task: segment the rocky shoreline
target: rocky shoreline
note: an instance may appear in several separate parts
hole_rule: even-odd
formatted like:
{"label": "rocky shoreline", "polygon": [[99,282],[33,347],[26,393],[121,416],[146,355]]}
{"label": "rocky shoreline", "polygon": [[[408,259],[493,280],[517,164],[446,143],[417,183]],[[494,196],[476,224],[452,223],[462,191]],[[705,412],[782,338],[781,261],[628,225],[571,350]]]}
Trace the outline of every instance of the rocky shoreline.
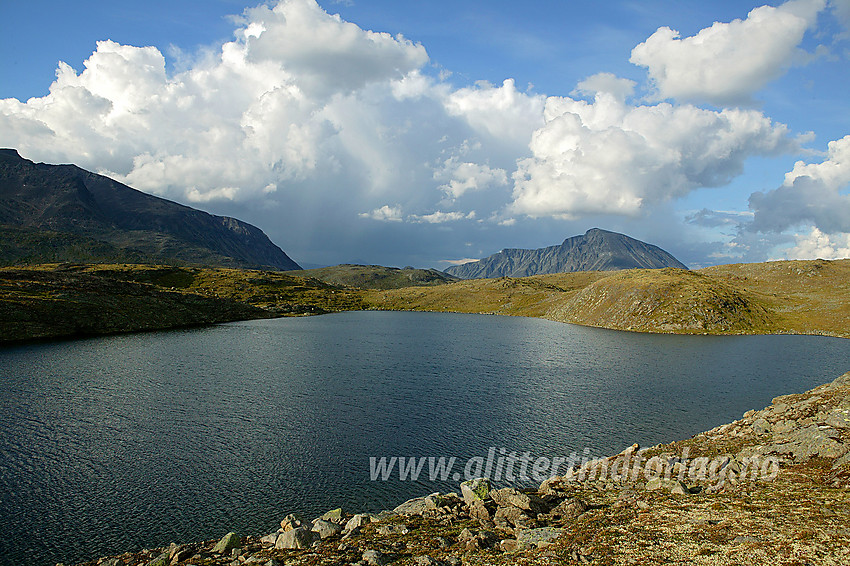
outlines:
{"label": "rocky shoreline", "polygon": [[612,457],[578,463],[563,475],[545,480],[538,489],[497,488],[481,477],[461,483],[457,493],[436,493],[407,501],[390,511],[373,514],[332,510],[310,521],[299,516],[295,510],[287,510],[277,531],[263,536],[242,536],[231,532],[219,540],[169,546],[90,561],[80,566],[265,565],[445,566],[491,564],[850,564],[850,371],[834,381],[807,392],[777,397],[767,409],[749,411],[739,420],[674,443],[642,449],[635,445]]}

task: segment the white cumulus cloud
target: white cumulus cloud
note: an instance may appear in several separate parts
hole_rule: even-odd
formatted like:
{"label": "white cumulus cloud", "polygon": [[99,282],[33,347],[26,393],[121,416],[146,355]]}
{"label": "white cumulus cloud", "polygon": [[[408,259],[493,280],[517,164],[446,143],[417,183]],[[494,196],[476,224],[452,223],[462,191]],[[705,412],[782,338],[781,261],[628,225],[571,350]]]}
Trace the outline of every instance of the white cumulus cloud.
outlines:
{"label": "white cumulus cloud", "polygon": [[805,32],[814,26],[818,13],[826,7],[826,0],[792,0],[778,7],[764,6],[753,9],[744,20],[737,19],[727,23],[717,22],[691,37],[681,38],[679,32],[665,26],[660,28],[645,41],[633,49],[630,61],[634,64],[645,67],[660,99],[672,98],[684,101],[706,101],[719,105],[747,102],[753,94],[784,73],[794,63]]}
{"label": "white cumulus cloud", "polygon": [[453,92],[447,97],[445,104],[449,114],[464,118],[476,131],[486,132],[495,139],[510,140],[521,146],[525,145],[531,133],[543,123],[543,109],[546,98],[541,95],[530,95],[517,91],[514,79],[506,79],[501,86],[497,87],[485,82],[479,82],[476,86],[463,88]]}
{"label": "white cumulus cloud", "polygon": [[438,187],[448,195],[455,199],[462,196],[465,192],[482,190],[492,185],[503,186],[508,184],[507,172],[500,168],[491,168],[487,165],[459,161],[455,156],[445,160],[442,170],[435,171],[434,178],[448,181]]}
{"label": "white cumulus cloud", "polygon": [[650,106],[630,106],[620,96],[600,91],[593,102],[553,97],[547,100],[545,112],[546,124],[532,135],[530,147],[534,156],[520,161],[514,177],[515,185],[511,212],[538,217],[550,216],[568,218],[597,213],[638,216],[647,206],[683,196],[696,188],[722,186],[742,172],[745,160],[753,155],[771,155],[792,149],[796,146],[785,125],[775,124],[758,111],[731,109],[716,112],[689,105],[676,106],[666,103]]}
{"label": "white cumulus cloud", "polygon": [[403,213],[401,207],[397,206],[384,205],[369,212],[361,213],[358,215],[362,218],[367,218],[379,221],[390,222],[399,222],[403,221]]}
{"label": "white cumulus cloud", "polygon": [[313,0],[292,2],[280,2],[272,7],[262,6],[245,11],[243,35],[249,61],[276,64],[283,63],[285,68],[297,76],[299,86],[312,95],[327,95],[337,92],[354,91],[370,83],[399,78],[429,62],[425,47],[407,40],[400,35],[394,37],[389,34],[366,31],[352,23],[344,21],[337,15],[330,16]]}
{"label": "white cumulus cloud", "polygon": [[829,260],[836,259],[850,258],[850,233],[844,232],[832,234],[826,234],[814,226],[808,234],[795,234],[796,244],[792,247],[786,250],[785,255],[787,259],[825,259]]}
{"label": "white cumulus cloud", "polygon": [[850,135],[829,143],[826,158],[823,162],[809,164],[799,161],[785,177],[784,183],[776,189],[766,192],[757,192],[750,195],[749,204],[755,214],[750,229],[762,232],[779,232],[803,224],[811,224],[826,233],[850,232],[850,197],[847,193],[850,188]]}
{"label": "white cumulus cloud", "polygon": [[441,224],[448,222],[455,222],[461,220],[474,220],[476,216],[475,210],[467,213],[456,211],[447,212],[437,211],[433,213],[425,215],[412,215],[410,219],[412,222],[419,223]]}

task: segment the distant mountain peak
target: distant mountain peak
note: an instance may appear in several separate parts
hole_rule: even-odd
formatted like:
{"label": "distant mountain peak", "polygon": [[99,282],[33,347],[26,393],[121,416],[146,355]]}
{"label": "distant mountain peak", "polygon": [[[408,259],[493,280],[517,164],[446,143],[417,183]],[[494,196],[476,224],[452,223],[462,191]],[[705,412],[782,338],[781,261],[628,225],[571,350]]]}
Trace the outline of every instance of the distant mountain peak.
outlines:
{"label": "distant mountain peak", "polygon": [[0,261],[6,263],[25,262],[102,261],[179,264],[291,270],[301,269],[257,227],[233,218],[214,215],[136,190],[106,177],[89,172],[74,165],[54,165],[38,163],[22,158],[15,149],[0,149],[0,228],[5,232],[0,251]]}
{"label": "distant mountain peak", "polygon": [[606,271],[639,268],[650,269],[672,267],[687,269],[687,267],[670,254],[658,247],[616,232],[591,227],[585,234],[565,239],[562,244],[533,250],[523,249],[507,249],[483,259],[448,268],[445,272],[464,279],[487,278],[506,276],[521,277],[540,274],[582,271]]}

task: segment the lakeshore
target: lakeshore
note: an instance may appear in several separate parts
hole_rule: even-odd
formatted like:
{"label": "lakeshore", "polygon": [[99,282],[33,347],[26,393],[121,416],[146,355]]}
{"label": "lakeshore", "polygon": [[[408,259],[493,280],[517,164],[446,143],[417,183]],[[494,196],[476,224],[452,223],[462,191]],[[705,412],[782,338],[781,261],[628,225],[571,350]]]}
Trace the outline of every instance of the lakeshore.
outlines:
{"label": "lakeshore", "polygon": [[356,310],[403,310],[527,316],[595,327],[653,333],[730,335],[749,334],[799,334],[850,337],[850,260],[811,260],[716,266],[697,271],[674,269],[579,272],[516,278],[479,279],[440,284],[395,280],[396,288],[375,288],[336,284],[332,274],[327,281],[281,272],[238,269],[121,264],[50,264],[0,269],[0,345],[29,340],[67,338],[186,327],[239,320],[309,315]]}
{"label": "lakeshore", "polygon": [[219,539],[170,546],[88,561],[79,566],[242,565],[324,565],[339,564],[421,566],[484,564],[847,564],[850,559],[850,391],[850,372],[807,392],[779,396],[765,409],[747,411],[742,418],[686,439],[642,449],[634,445],[608,458],[579,463],[562,475],[547,479],[536,489],[497,488],[485,479],[463,482],[454,493],[424,495],[381,513],[359,513],[355,510],[334,509],[312,519],[299,516],[298,509],[281,509],[281,527],[273,533],[228,533]]}

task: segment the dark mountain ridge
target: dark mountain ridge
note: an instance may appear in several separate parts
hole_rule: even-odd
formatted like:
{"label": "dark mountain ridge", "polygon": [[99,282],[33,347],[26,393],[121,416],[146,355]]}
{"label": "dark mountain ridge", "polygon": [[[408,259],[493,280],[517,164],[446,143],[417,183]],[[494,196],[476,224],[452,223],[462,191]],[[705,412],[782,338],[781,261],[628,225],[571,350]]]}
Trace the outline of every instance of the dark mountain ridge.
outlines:
{"label": "dark mountain ridge", "polygon": [[136,190],[104,176],[92,173],[73,165],[38,164],[23,158],[13,149],[0,149],[0,222],[4,243],[0,252],[5,263],[54,257],[51,261],[141,260],[150,263],[175,263],[233,267],[297,270],[301,267],[292,260],[257,227],[233,218],[214,215]]}
{"label": "dark mountain ridge", "polygon": [[640,268],[652,269],[668,267],[688,268],[663,249],[619,233],[594,228],[581,235],[567,238],[562,244],[538,249],[507,249],[483,259],[448,268],[444,272],[465,279],[489,278],[506,276],[513,277],[524,277],[534,275],[582,271],[607,271]]}

